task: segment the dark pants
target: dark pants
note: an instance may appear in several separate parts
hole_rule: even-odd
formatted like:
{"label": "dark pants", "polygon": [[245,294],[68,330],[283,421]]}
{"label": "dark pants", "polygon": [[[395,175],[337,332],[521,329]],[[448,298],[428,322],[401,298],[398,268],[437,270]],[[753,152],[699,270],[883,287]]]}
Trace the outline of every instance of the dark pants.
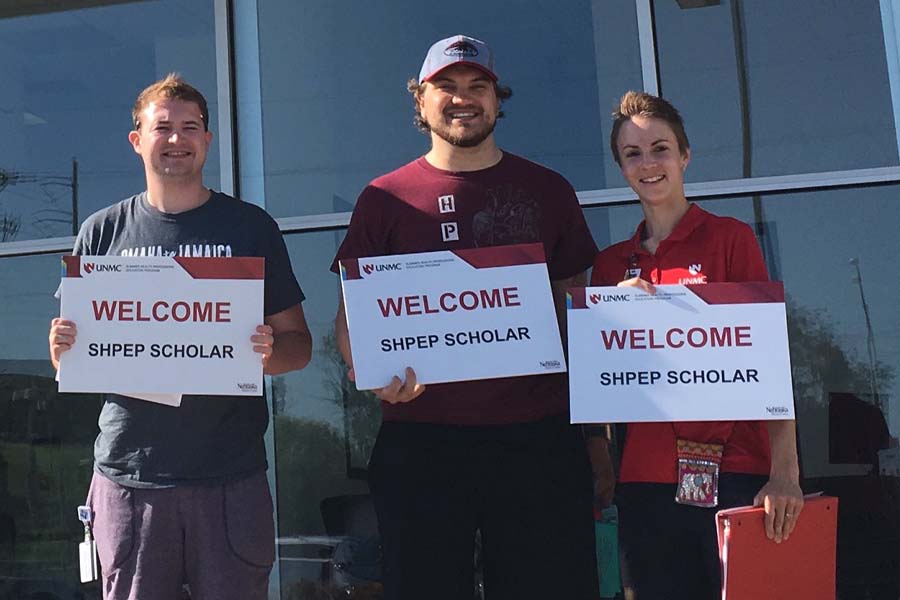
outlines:
{"label": "dark pants", "polygon": [[534,423],[499,426],[470,427],[404,423],[383,423],[370,462],[370,485],[376,508],[383,545],[385,600],[472,600],[474,589],[474,542],[476,529],[481,531],[485,598],[489,600],[517,600],[563,598],[569,600],[596,599],[598,592],[592,512],[592,477],[581,432],[559,417]]}
{"label": "dark pants", "polygon": [[192,600],[266,600],[268,591],[268,579],[275,555],[272,503],[265,472],[216,486],[182,486],[164,489],[138,489],[121,486],[96,473],[93,477],[88,500],[95,514],[94,530],[102,572],[104,597],[108,600],[173,600],[179,597],[183,582],[189,583]]}
{"label": "dark pants", "polygon": [[719,600],[721,596],[721,574],[718,549],[715,515],[718,510],[750,504],[767,479],[761,476],[723,473],[720,478],[718,507],[706,508],[677,504],[674,500],[676,493],[676,484],[638,483],[623,483],[618,486],[617,493],[622,544],[631,586],[635,590],[637,600]]}

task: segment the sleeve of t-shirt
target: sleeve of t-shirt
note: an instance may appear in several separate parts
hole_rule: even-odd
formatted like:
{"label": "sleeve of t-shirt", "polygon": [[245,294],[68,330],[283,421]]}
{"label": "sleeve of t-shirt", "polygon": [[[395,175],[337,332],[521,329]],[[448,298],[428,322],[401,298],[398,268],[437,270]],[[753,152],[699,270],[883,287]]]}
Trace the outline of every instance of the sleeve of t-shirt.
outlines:
{"label": "sleeve of t-shirt", "polygon": [[96,226],[94,217],[92,216],[81,225],[74,244],[72,254],[82,256],[93,255],[97,254],[96,250],[92,248],[93,241],[99,234],[95,230]]}
{"label": "sleeve of t-shirt", "polygon": [[377,208],[380,203],[384,209],[384,203],[380,202],[383,192],[369,184],[361,193],[354,208],[344,240],[339,247],[330,268],[333,273],[339,273],[339,261],[343,259],[352,259],[369,256],[377,256],[387,254],[386,240],[389,233],[384,225],[381,213]]}
{"label": "sleeve of t-shirt", "polygon": [[294,274],[285,242],[276,222],[266,215],[264,229],[261,236],[261,255],[265,258],[264,315],[267,316],[278,313],[304,301],[305,297]]}
{"label": "sleeve of t-shirt", "polygon": [[88,253],[87,249],[86,234],[85,228],[86,227],[82,226],[76,238],[73,248],[72,255],[87,255]]}
{"label": "sleeve of t-shirt", "polygon": [[734,234],[730,238],[730,246],[728,254],[728,274],[727,281],[736,282],[759,282],[770,281],[763,255],[752,229],[744,223],[736,221]]}
{"label": "sleeve of t-shirt", "polygon": [[597,247],[588,228],[583,212],[579,204],[574,190],[570,184],[564,180],[560,182],[560,190],[557,206],[561,213],[560,234],[549,258],[548,263],[549,276],[551,280],[558,280],[565,279],[586,271],[593,263],[598,251]]}

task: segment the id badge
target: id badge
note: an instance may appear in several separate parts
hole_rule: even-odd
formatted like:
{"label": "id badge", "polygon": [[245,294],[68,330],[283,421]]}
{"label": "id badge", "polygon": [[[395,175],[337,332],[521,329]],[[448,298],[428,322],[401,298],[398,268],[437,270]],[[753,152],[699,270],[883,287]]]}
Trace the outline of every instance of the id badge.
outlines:
{"label": "id badge", "polygon": [[96,546],[96,542],[92,540],[79,543],[79,561],[80,579],[81,583],[88,583],[94,581],[98,581],[100,577],[100,570]]}
{"label": "id badge", "polygon": [[708,508],[716,507],[718,503],[718,491],[719,475],[724,446],[718,444],[694,442],[689,440],[677,439],[678,478],[677,491],[675,499],[676,503]]}

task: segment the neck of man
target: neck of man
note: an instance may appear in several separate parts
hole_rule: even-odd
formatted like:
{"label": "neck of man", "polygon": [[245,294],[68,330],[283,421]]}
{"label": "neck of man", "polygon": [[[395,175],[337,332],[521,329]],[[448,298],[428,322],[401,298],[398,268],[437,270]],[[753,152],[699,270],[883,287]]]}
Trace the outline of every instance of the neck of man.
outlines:
{"label": "neck of man", "polygon": [[502,159],[503,153],[496,145],[493,134],[476,146],[470,147],[463,147],[454,145],[431,132],[432,148],[425,156],[427,162],[438,169],[455,172],[479,171],[494,166]]}
{"label": "neck of man", "polygon": [[643,204],[642,208],[645,216],[644,237],[642,244],[647,251],[654,253],[661,242],[669,236],[689,209],[690,205],[683,195],[673,201],[655,205]]}
{"label": "neck of man", "polygon": [[162,212],[170,214],[177,214],[192,210],[204,204],[211,196],[211,191],[205,187],[200,179],[180,180],[176,178],[169,178],[147,177],[147,200],[150,205]]}

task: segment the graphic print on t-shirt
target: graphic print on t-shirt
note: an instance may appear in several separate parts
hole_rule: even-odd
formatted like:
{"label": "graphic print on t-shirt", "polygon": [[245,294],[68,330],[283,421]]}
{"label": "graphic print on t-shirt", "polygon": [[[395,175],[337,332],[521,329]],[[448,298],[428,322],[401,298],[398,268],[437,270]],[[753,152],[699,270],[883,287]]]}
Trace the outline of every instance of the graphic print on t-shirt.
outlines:
{"label": "graphic print on t-shirt", "polygon": [[475,245],[481,247],[539,241],[540,232],[539,226],[541,214],[539,203],[523,189],[514,185],[502,185],[486,190],[489,200],[486,207],[474,215],[472,226]]}
{"label": "graphic print on t-shirt", "polygon": [[455,199],[453,193],[448,195],[443,195],[438,197],[438,204],[439,212],[442,214],[455,212]]}
{"label": "graphic print on t-shirt", "polygon": [[232,248],[230,244],[206,244],[179,244],[175,247],[165,247],[161,245],[156,245],[124,248],[119,251],[119,256],[139,257],[232,257]]}

